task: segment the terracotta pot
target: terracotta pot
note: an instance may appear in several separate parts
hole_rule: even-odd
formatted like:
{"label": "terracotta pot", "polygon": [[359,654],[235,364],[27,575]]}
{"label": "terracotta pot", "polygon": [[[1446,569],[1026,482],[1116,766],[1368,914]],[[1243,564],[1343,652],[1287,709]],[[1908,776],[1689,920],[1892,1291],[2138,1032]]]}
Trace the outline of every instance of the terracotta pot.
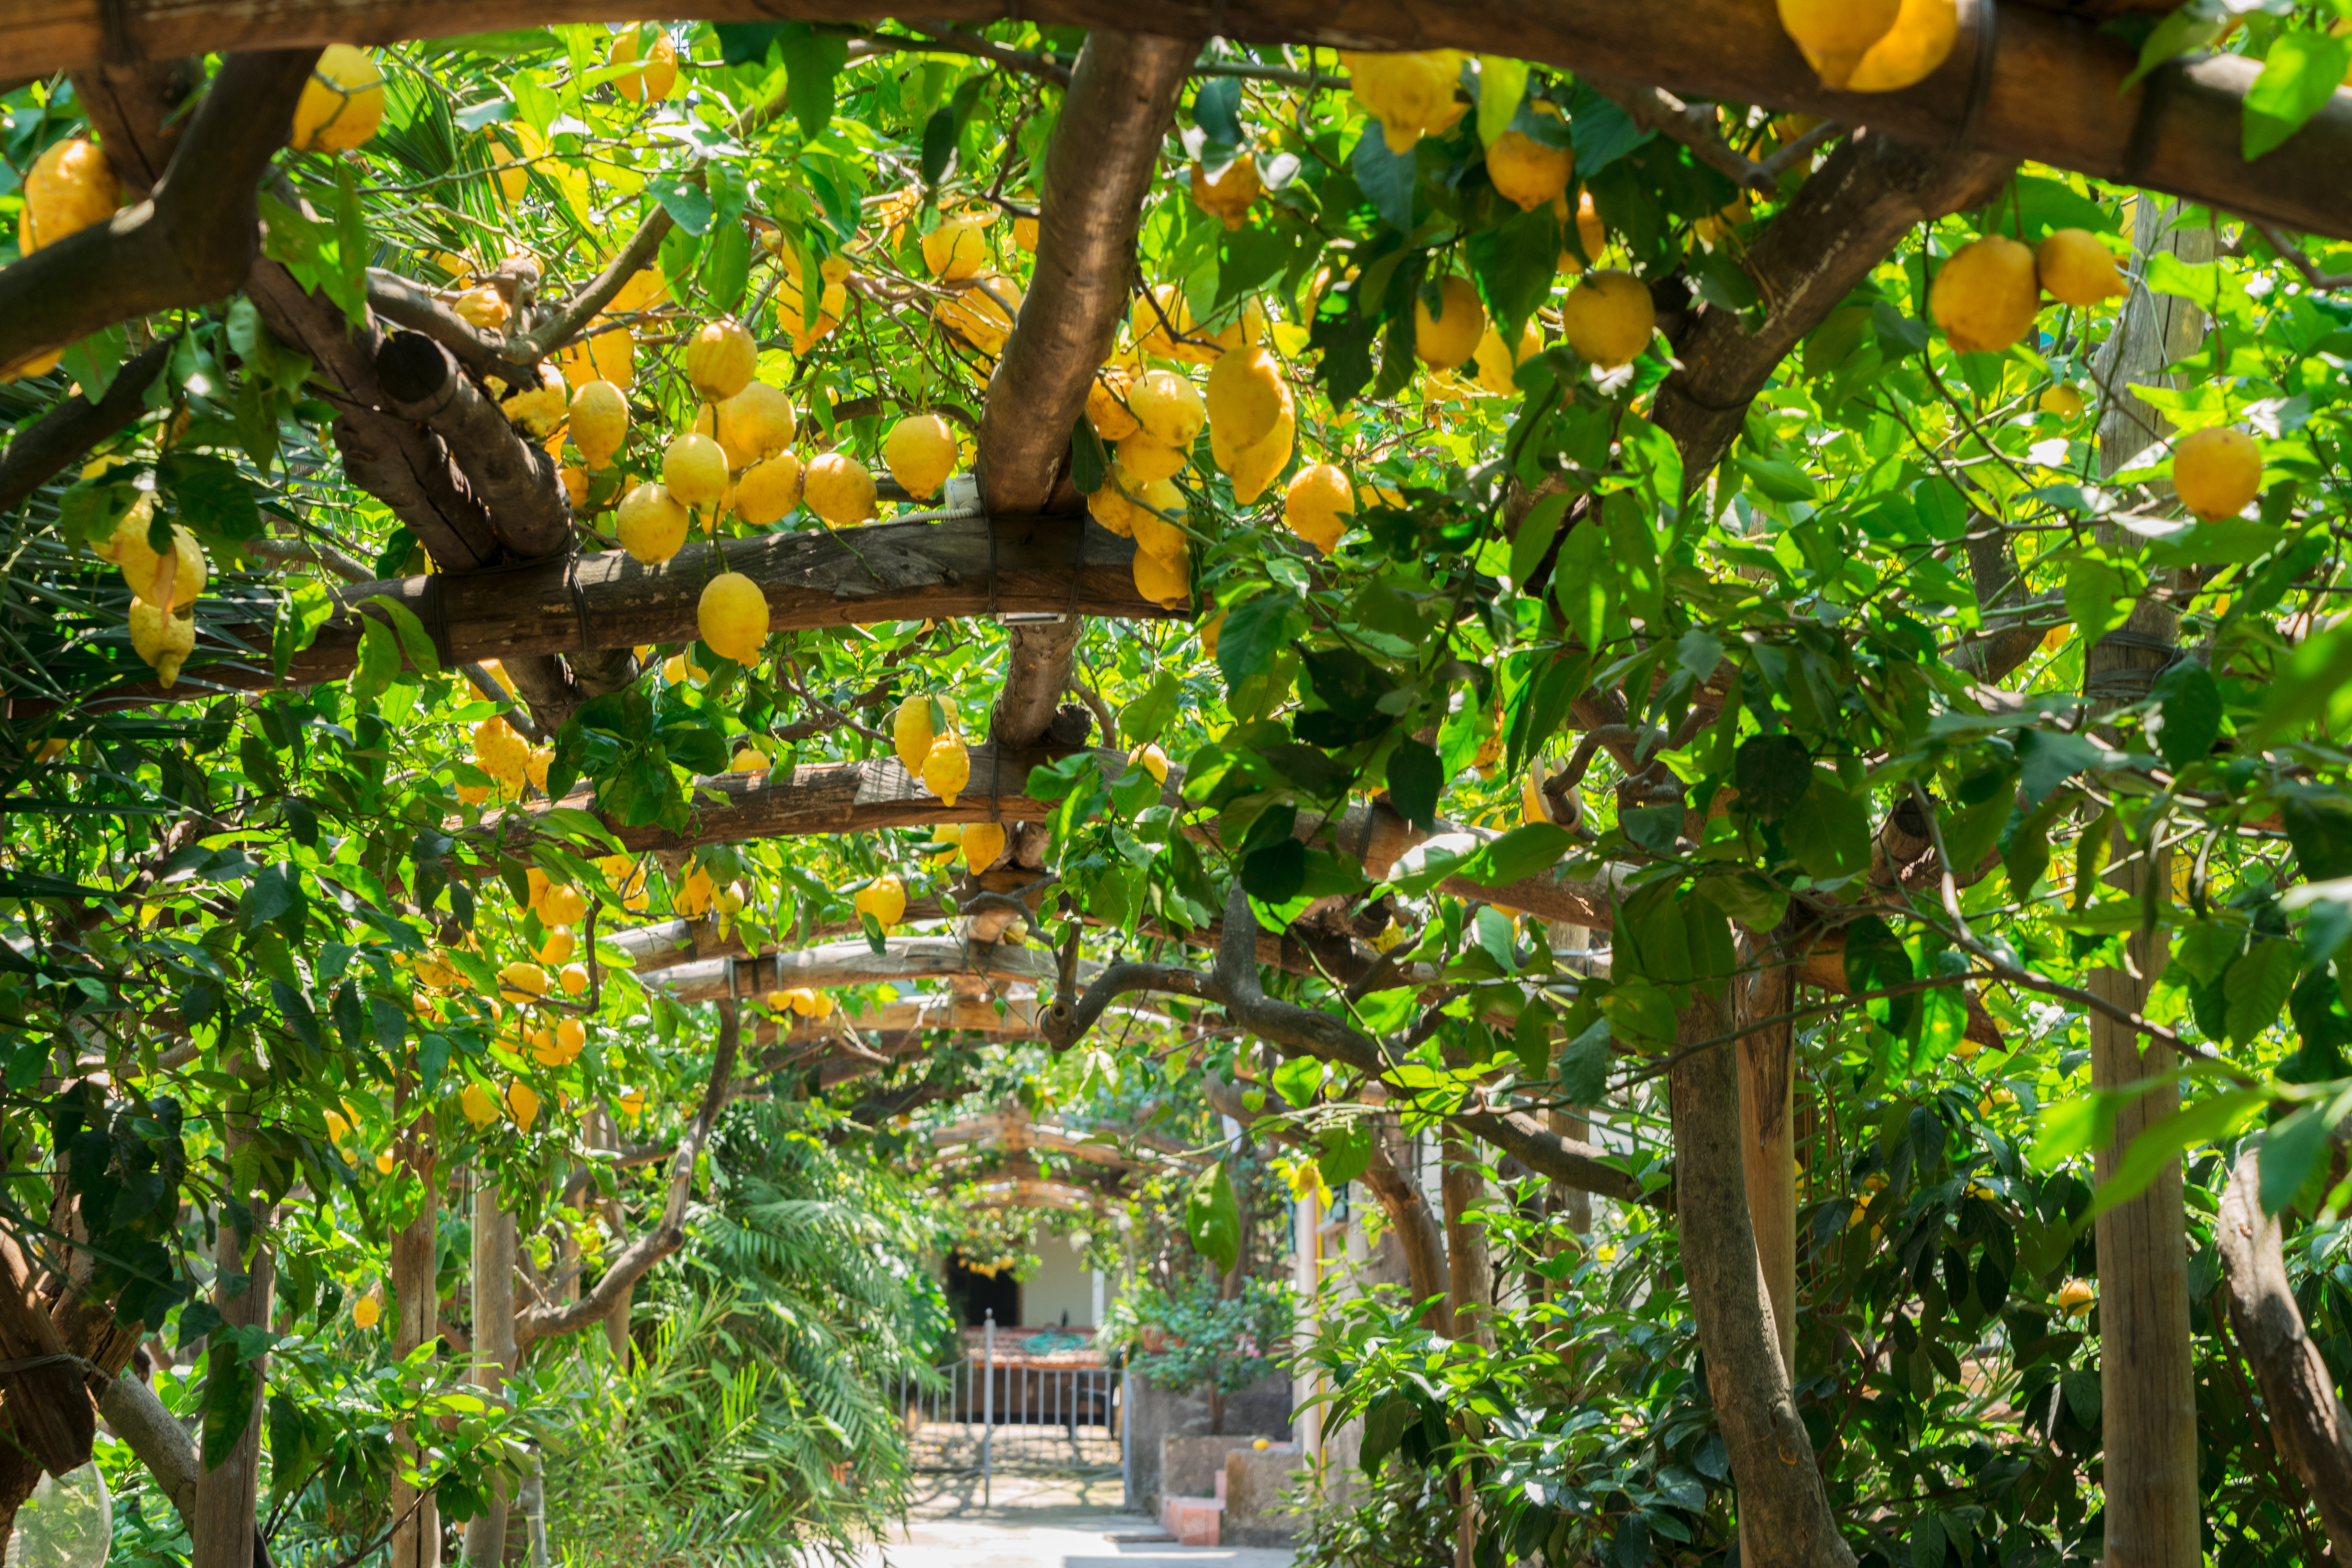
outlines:
{"label": "terracotta pot", "polygon": [[1139,1343],[1146,1354],[1160,1354],[1167,1342],[1166,1331],[1163,1326],[1156,1323],[1141,1324],[1139,1330]]}

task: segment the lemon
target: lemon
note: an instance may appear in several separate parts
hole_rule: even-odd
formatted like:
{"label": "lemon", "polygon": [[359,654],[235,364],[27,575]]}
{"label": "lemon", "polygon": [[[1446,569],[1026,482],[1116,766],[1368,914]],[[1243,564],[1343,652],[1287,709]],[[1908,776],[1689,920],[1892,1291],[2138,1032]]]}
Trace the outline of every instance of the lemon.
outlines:
{"label": "lemon", "polygon": [[1453,370],[1471,358],[1487,325],[1476,289],[1468,278],[1456,275],[1446,277],[1439,287],[1439,311],[1433,314],[1425,299],[1417,293],[1413,307],[1415,354],[1423,363],[1436,370]]}
{"label": "lemon", "polygon": [[[612,80],[616,92],[632,102],[661,101],[670,96],[677,75],[675,41],[667,30],[656,26],[652,44],[638,69],[623,73]],[[614,37],[607,62],[613,65],[626,65],[638,61],[639,25],[628,25]]]}
{"label": "lemon", "polygon": [[587,905],[584,896],[577,888],[568,885],[556,885],[551,887],[539,905],[539,913],[543,923],[553,925],[572,926],[585,918]]}
{"label": "lemon", "polygon": [[853,906],[861,915],[871,914],[886,931],[898,924],[904,915],[907,901],[903,887],[897,876],[886,875],[877,878],[853,895]]}
{"label": "lemon", "polygon": [[373,1329],[381,1320],[382,1306],[375,1295],[370,1294],[359,1297],[353,1303],[352,1313],[354,1322],[360,1329]]}
{"label": "lemon", "polygon": [[801,465],[791,452],[783,452],[748,469],[735,491],[735,514],[748,523],[764,528],[781,519],[798,504],[802,481]]}
{"label": "lemon", "polygon": [[1570,345],[1583,359],[1606,370],[1629,363],[1647,348],[1655,326],[1654,306],[1646,287],[1632,274],[1608,268],[1587,275],[1570,294],[1561,308],[1562,325]]}
{"label": "lemon", "polygon": [[1169,559],[1139,549],[1133,559],[1131,572],[1139,594],[1170,608],[1180,608],[1191,599],[1189,550]]}
{"label": "lemon", "polygon": [[1930,287],[1930,315],[1946,332],[1952,350],[1961,352],[2006,350],[2028,331],[2041,300],[2032,250],[2001,235],[1990,235],[1965,244],[1942,266]]}
{"label": "lemon", "polygon": [[2079,390],[2068,385],[2055,385],[2046,390],[2041,396],[2040,406],[2042,411],[2070,421],[2080,416],[2085,406],[2084,397]]}
{"label": "lemon", "polygon": [[1287,404],[1275,426],[1261,441],[1234,452],[1230,462],[1223,465],[1231,481],[1234,501],[1243,507],[1254,503],[1268,488],[1290,460],[1295,446],[1295,418]]}
{"label": "lemon", "polygon": [[561,438],[554,435],[569,412],[568,390],[554,364],[539,365],[540,382],[536,387],[516,392],[501,401],[499,407],[510,423],[535,439],[543,439],[551,456],[560,451]]}
{"label": "lemon", "polygon": [[1781,26],[1827,86],[1843,89],[1866,53],[1895,27],[1904,0],[1776,0]]}
{"label": "lemon", "polygon": [[715,404],[714,434],[728,457],[730,469],[740,470],[783,452],[795,435],[797,413],[788,393],[766,382],[754,380],[735,395]]}
{"label": "lemon", "polygon": [[801,286],[802,261],[797,250],[788,246],[779,252],[779,259],[787,277],[778,284],[775,296],[778,328],[792,339],[794,353],[805,355],[816,341],[831,334],[846,308],[846,289],[837,282],[825,282],[821,289],[818,316],[813,327],[805,319],[805,299]]}
{"label": "lemon", "polygon": [[1185,532],[1163,513],[1182,517],[1188,512],[1183,495],[1171,481],[1163,479],[1129,486],[1134,506],[1128,518],[1139,549],[1169,559],[1188,549]]}
{"label": "lemon", "polygon": [[959,456],[956,438],[944,419],[934,413],[921,413],[899,420],[883,439],[880,451],[883,461],[900,486],[918,500],[931,497],[955,469]]}
{"label": "lemon", "polygon": [[1214,340],[1222,353],[1265,344],[1267,338],[1267,322],[1264,308],[1255,297],[1245,300],[1241,310],[1234,319],[1214,332]]}
{"label": "lemon", "polygon": [[[521,201],[529,190],[529,168],[520,162],[498,132],[499,128],[485,128],[483,134],[488,140],[488,150],[497,171],[495,177],[501,193],[509,204]],[[517,120],[502,127],[520,149],[522,159],[536,159],[545,155],[545,142],[530,125]]]}
{"label": "lemon", "polygon": [[690,868],[675,894],[673,900],[674,906],[680,915],[689,919],[700,917],[709,910],[716,896],[716,887],[706,867],[697,863]]}
{"label": "lemon", "polygon": [[2039,287],[2063,304],[2087,308],[2129,291],[2112,254],[2093,234],[2079,228],[2066,228],[2051,233],[2035,249],[2035,267]]}
{"label": "lemon", "polygon": [[373,136],[384,111],[384,85],[380,70],[367,51],[347,44],[334,44],[323,49],[297,103],[289,145],[295,151],[343,152],[359,146]]}
{"label": "lemon", "polygon": [[820,998],[818,993],[812,988],[795,988],[784,993],[790,1011],[798,1017],[815,1017],[820,1013]]}
{"label": "lemon", "polygon": [[1202,363],[1213,356],[1213,350],[1204,345],[1182,340],[1194,335],[1194,321],[1180,286],[1164,283],[1139,295],[1130,310],[1129,329],[1137,354]]}
{"label": "lemon", "polygon": [[[954,731],[958,718],[952,700],[944,695],[917,694],[905,698],[893,713],[892,730],[894,751],[909,775],[919,777],[934,740],[941,734]],[[935,728],[930,711],[936,704],[945,723]]]}
{"label": "lemon", "polygon": [[746,665],[756,663],[770,630],[770,612],[763,591],[751,578],[738,571],[726,571],[713,576],[704,588],[698,603],[698,628],[703,642],[721,655]]}
{"label": "lemon", "polygon": [[956,285],[953,292],[934,304],[934,318],[983,353],[992,357],[1000,354],[1024,298],[1020,287],[1000,275],[982,272]]}
{"label": "lemon", "polygon": [[497,1098],[486,1087],[470,1082],[460,1094],[460,1106],[465,1118],[477,1128],[487,1127],[499,1119],[500,1112]]}
{"label": "lemon", "polygon": [[1146,743],[1133,748],[1127,758],[1129,765],[1140,767],[1159,783],[1165,785],[1169,773],[1169,761],[1163,750],[1157,744]]}
{"label": "lemon", "polygon": [[961,836],[961,851],[968,870],[975,873],[986,871],[1002,856],[1007,841],[1005,831],[1001,824],[994,822],[979,822],[967,825]]}
{"label": "lemon", "polygon": [[1086,407],[1087,415],[1100,438],[1107,442],[1116,442],[1139,430],[1140,425],[1123,402],[1123,395],[1129,379],[1123,372],[1106,368],[1090,384]]}
{"label": "lemon", "polygon": [[102,150],[87,139],[74,138],[54,143],[38,156],[26,180],[20,250],[26,253],[110,218],[121,202],[120,184]]}
{"label": "lemon", "polygon": [[532,786],[544,793],[547,789],[548,770],[551,764],[552,747],[541,747],[530,750],[527,754],[526,776]]}
{"label": "lemon", "polygon": [[576,939],[570,929],[559,926],[550,931],[546,938],[535,952],[535,956],[541,965],[560,967],[569,959],[576,947]]}
{"label": "lemon", "polygon": [[978,221],[961,218],[946,220],[921,239],[920,249],[924,263],[933,276],[946,282],[970,278],[985,268],[989,259],[984,226]]}
{"label": "lemon", "polygon": [[920,775],[922,782],[948,806],[952,807],[958,795],[969,783],[971,768],[968,748],[961,738],[950,733],[936,738],[924,758]]}
{"label": "lemon", "polygon": [[[1563,195],[1572,176],[1573,156],[1571,149],[1549,147],[1520,131],[1506,130],[1487,150],[1486,162],[1489,177],[1498,193],[1529,212]],[[1535,109],[1555,120],[1560,117],[1557,106],[1539,102]]]}
{"label": "lemon", "polygon": [[604,380],[623,390],[634,384],[635,339],[626,329],[611,324],[605,316],[595,317],[582,337],[558,353],[557,363],[568,384],[579,385],[593,380]]}
{"label": "lemon", "polygon": [[765,772],[771,768],[771,758],[767,753],[754,747],[749,745],[738,747],[732,756],[730,765],[732,771],[746,773]]}
{"label": "lemon", "polygon": [[1262,193],[1262,183],[1253,159],[1245,153],[1212,177],[1202,163],[1192,164],[1190,183],[1192,201],[1201,211],[1220,219],[1228,230],[1239,230],[1245,223],[1247,211]]}
{"label": "lemon", "polygon": [[695,433],[674,438],[664,450],[662,481],[671,498],[680,505],[700,510],[711,508],[724,497],[728,484],[728,465],[722,449],[711,438]]}
{"label": "lemon", "polygon": [[388,1150],[378,1153],[374,1159],[374,1166],[379,1174],[388,1176],[394,1171],[396,1163],[392,1153]]}
{"label": "lemon", "polygon": [[507,965],[499,971],[499,994],[504,1000],[519,1004],[540,1000],[548,994],[548,982],[545,970],[536,963],[519,962]]}
{"label": "lemon", "polygon": [[1541,787],[1543,773],[1539,766],[1529,769],[1521,777],[1520,785],[1523,825],[1550,821],[1550,814]]}
{"label": "lemon", "polygon": [[1499,332],[1490,326],[1474,353],[1476,383],[1484,390],[1496,395],[1513,395],[1517,391],[1514,378],[1517,366],[1542,350],[1542,343],[1533,318],[1524,327],[1516,354],[1505,345]]}
{"label": "lemon", "polygon": [[732,398],[742,392],[753,379],[757,360],[757,346],[745,327],[730,318],[702,324],[689,339],[683,361],[688,381],[702,396],[713,402]]}
{"label": "lemon", "polygon": [[175,610],[186,610],[194,604],[207,580],[207,565],[200,546],[186,528],[175,523],[170,528],[172,549],[168,554],[152,549],[147,542],[155,504],[152,493],[142,494],[117,525],[113,534],[98,552],[113,560],[124,580],[138,598]]}
{"label": "lemon", "polygon": [[1206,377],[1204,404],[1208,423],[1218,430],[1221,438],[1234,447],[1252,445],[1272,430],[1283,410],[1286,393],[1278,363],[1267,350],[1254,347],[1229,350],[1220,355]]}
{"label": "lemon", "polygon": [[634,1121],[642,1115],[647,1103],[646,1091],[633,1087],[625,1087],[615,1098],[614,1103],[616,1110],[626,1119]]}
{"label": "lemon", "polygon": [[1167,445],[1140,430],[1115,444],[1116,468],[1139,484],[1169,480],[1184,467],[1187,456],[1185,450]]}
{"label": "lemon", "polygon": [[[1581,256],[1565,248],[1559,254],[1559,271],[1572,276],[1581,274],[1588,263],[1598,261],[1607,246],[1607,231],[1589,191],[1581,194],[1575,214],[1575,225],[1582,251]],[[1554,201],[1554,211],[1565,226],[1569,214],[1564,194]]]}
{"label": "lemon", "polygon": [[[565,966],[561,972],[560,981],[566,995],[582,995],[588,989],[591,978],[584,964],[573,963]],[[566,1019],[567,1023],[574,1021]]]}
{"label": "lemon", "polygon": [[457,315],[479,330],[493,331],[500,329],[511,313],[504,298],[494,287],[485,285],[461,293],[452,308]]}
{"label": "lemon", "polygon": [[1330,464],[1318,464],[1303,467],[1292,479],[1285,494],[1284,520],[1288,527],[1327,556],[1333,552],[1357,505],[1351,484],[1342,471]]}
{"label": "lemon", "polygon": [[2174,487],[2181,503],[2198,516],[2211,520],[2241,514],[2259,495],[2263,459],[2261,444],[2252,436],[2234,426],[2212,426],[2184,435],[2173,447]]}
{"label": "lemon", "polygon": [[1220,609],[1201,625],[1200,639],[1203,653],[1212,661],[1215,661],[1220,634],[1227,613],[1225,610]]}
{"label": "lemon", "polygon": [[1013,242],[1021,249],[1033,255],[1037,251],[1039,231],[1038,218],[1017,215],[1013,222],[1012,232]]}
{"label": "lemon", "polygon": [[822,455],[808,464],[803,483],[803,497],[810,509],[832,527],[848,527],[862,523],[875,516],[877,495],[875,482],[864,465],[845,453],[834,452]]}
{"label": "lemon", "polygon": [[128,612],[128,629],[135,652],[155,670],[163,686],[171,687],[194,647],[194,627],[193,613],[178,612],[134,598]]}
{"label": "lemon", "polygon": [[1186,377],[1171,371],[1153,369],[1137,377],[1128,395],[1128,407],[1145,434],[1167,446],[1188,452],[1206,422],[1206,409],[1197,387]]}
{"label": "lemon", "polygon": [[1458,50],[1441,49],[1391,54],[1362,54],[1341,50],[1339,58],[1349,72],[1353,95],[1365,110],[1381,123],[1384,141],[1393,154],[1409,153],[1423,136],[1441,132],[1459,120],[1467,106],[1457,99],[1460,70],[1467,57]]}
{"label": "lemon", "polygon": [[1896,90],[1915,85],[1935,72],[1952,53],[1958,29],[1957,0],[1904,0],[1890,29],[1865,51],[1842,87],[1850,91],[1874,92]]}
{"label": "lemon", "polygon": [[571,404],[571,437],[591,469],[607,468],[626,440],[630,418],[627,403],[619,388],[609,382],[599,380],[586,382],[573,394]]}
{"label": "lemon", "polygon": [[2067,1281],[2057,1293],[2056,1303],[2062,1311],[2070,1313],[2087,1309],[2095,1301],[2095,1290],[2087,1281],[2077,1278]]}
{"label": "lemon", "polygon": [[541,1106],[541,1098],[529,1084],[518,1081],[509,1084],[506,1095],[506,1104],[513,1118],[522,1131],[527,1132],[530,1129]]}
{"label": "lemon", "polygon": [[651,565],[674,557],[685,541],[690,520],[688,512],[661,484],[647,483],[635,486],[623,497],[618,509],[616,532],[623,548],[635,559]]}

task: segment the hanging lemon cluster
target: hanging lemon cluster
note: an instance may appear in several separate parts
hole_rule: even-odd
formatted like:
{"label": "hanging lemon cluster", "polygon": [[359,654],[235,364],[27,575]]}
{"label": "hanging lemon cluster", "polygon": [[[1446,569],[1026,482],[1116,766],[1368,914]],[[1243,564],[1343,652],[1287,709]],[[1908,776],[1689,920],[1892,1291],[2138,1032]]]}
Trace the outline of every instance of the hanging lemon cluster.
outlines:
{"label": "hanging lemon cluster", "polygon": [[2064,305],[2087,308],[2128,292],[2113,256],[2095,235],[2077,227],[2057,230],[2032,248],[2004,235],[1991,235],[1964,244],[1944,263],[1929,289],[1929,312],[1956,352],[2004,351],[2030,331],[2044,294]]}
{"label": "hanging lemon cluster", "polygon": [[207,579],[207,562],[197,541],[182,525],[171,524],[169,548],[159,552],[150,543],[156,498],[151,492],[141,494],[107,539],[93,547],[95,554],[115,564],[134,595],[128,612],[128,630],[135,651],[156,673],[165,687],[173,685],[184,661],[193,652],[194,637],[194,607]]}
{"label": "hanging lemon cluster", "polygon": [[906,893],[898,876],[886,874],[876,878],[853,894],[853,906],[860,915],[871,915],[886,933],[902,922],[907,905]]}
{"label": "hanging lemon cluster", "polygon": [[904,768],[950,808],[970,782],[971,771],[969,747],[958,731],[956,712],[951,700],[943,695],[915,695],[904,699],[894,712],[892,728],[894,749]]}
{"label": "hanging lemon cluster", "polygon": [[1776,0],[1782,27],[1828,88],[1854,92],[1891,91],[1912,86],[1933,73],[1950,55],[1958,37],[1958,0]]}
{"label": "hanging lemon cluster", "polygon": [[992,220],[989,214],[969,213],[949,217],[920,240],[923,262],[941,288],[932,307],[933,318],[955,338],[992,363],[1000,356],[1025,298],[1014,278],[992,267],[987,230]]}
{"label": "hanging lemon cluster", "polygon": [[552,747],[531,747],[501,714],[480,720],[471,731],[475,765],[492,780],[491,786],[457,786],[458,798],[468,804],[480,804],[494,789],[501,800],[520,800],[527,785],[545,792]]}
{"label": "hanging lemon cluster", "polygon": [[770,991],[765,999],[771,1014],[789,1014],[798,1017],[820,1019],[833,1016],[836,1009],[835,1002],[827,992],[807,988],[793,988]]}
{"label": "hanging lemon cluster", "polygon": [[933,827],[933,840],[941,849],[933,858],[933,864],[943,865],[961,857],[968,870],[976,873],[991,869],[1003,855],[1009,839],[1003,825],[992,821],[964,824],[943,824]]}

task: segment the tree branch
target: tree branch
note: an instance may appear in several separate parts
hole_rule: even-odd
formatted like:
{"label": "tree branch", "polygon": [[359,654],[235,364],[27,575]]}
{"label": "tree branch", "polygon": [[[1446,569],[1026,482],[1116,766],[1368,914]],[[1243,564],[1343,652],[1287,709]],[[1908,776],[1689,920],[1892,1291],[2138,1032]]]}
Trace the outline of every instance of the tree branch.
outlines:
{"label": "tree branch", "polygon": [[94,404],[79,392],[68,396],[37,420],[19,429],[0,456],[0,513],[11,510],[52,478],[83,458],[94,445],[137,421],[145,410],[145,394],[163,373],[179,337],[176,333],[122,363],[106,392]]}
{"label": "tree branch", "polygon": [[488,510],[494,535],[515,559],[528,561],[570,553],[575,540],[569,501],[557,477],[555,461],[540,444],[526,442],[496,403],[461,371],[443,344],[422,333],[404,330],[385,338],[376,353],[375,370],[393,412],[431,428],[443,438]]}

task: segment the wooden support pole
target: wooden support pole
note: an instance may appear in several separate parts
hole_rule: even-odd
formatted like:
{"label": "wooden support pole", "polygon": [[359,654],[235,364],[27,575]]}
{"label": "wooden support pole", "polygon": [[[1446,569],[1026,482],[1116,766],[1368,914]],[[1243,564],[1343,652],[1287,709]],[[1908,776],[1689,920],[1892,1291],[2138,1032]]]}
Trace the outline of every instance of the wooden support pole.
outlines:
{"label": "wooden support pole", "polygon": [[[423,1186],[420,1210],[393,1235],[390,1263],[394,1313],[394,1354],[403,1358],[438,1335],[437,1234],[439,1176],[432,1137],[430,1111],[415,1118],[395,1143],[394,1156]],[[437,1507],[431,1494],[396,1478],[391,1490],[391,1511],[395,1523],[390,1544],[390,1568],[440,1568],[440,1529]],[[403,1072],[395,1084],[395,1120],[412,1112],[418,1096],[413,1069]],[[396,1428],[394,1440],[404,1464],[413,1463],[418,1449],[415,1434]]]}
{"label": "wooden support pole", "polygon": [[[263,1356],[243,1365],[231,1333],[243,1327],[268,1328],[274,1288],[274,1259],[268,1238],[270,1208],[262,1203],[248,1211],[250,1229],[241,1231],[225,1208],[218,1218],[215,1302],[223,1322],[206,1340],[207,1377],[213,1389],[226,1389],[241,1375],[251,1378],[248,1420],[243,1432],[217,1464],[200,1469],[191,1532],[193,1568],[252,1568],[256,1559],[256,1510],[267,1359]],[[230,1115],[225,1142],[230,1167],[254,1134],[250,1116]]]}
{"label": "wooden support pole", "polygon": [[[518,1365],[514,1294],[516,1240],[514,1216],[502,1205],[495,1176],[486,1170],[477,1170],[472,1205],[473,1383],[494,1403],[504,1404],[506,1381]],[[505,1556],[509,1497],[504,1482],[493,1483],[490,1507],[466,1525],[463,1560],[473,1568],[497,1568]]]}

